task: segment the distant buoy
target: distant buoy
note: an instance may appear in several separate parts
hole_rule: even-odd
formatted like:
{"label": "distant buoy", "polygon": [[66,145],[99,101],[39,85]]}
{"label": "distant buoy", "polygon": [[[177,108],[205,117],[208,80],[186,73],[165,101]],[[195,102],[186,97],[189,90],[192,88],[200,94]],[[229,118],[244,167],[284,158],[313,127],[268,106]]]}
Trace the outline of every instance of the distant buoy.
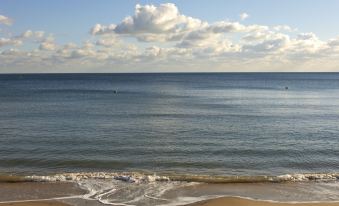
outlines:
{"label": "distant buoy", "polygon": [[113,93],[116,94],[118,93],[117,90],[113,90]]}
{"label": "distant buoy", "polygon": [[290,89],[286,86],[285,89],[286,90]]}

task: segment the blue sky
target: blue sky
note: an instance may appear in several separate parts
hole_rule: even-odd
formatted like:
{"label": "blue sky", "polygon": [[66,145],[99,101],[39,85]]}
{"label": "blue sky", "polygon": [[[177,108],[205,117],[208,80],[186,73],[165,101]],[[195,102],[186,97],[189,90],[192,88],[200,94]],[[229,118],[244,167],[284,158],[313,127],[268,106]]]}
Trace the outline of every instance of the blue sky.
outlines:
{"label": "blue sky", "polygon": [[[134,15],[137,3],[142,6],[152,5],[158,8],[161,4],[170,3],[175,5],[181,15],[198,19],[212,25],[219,22],[240,23],[245,26],[260,25],[272,28],[281,25],[287,25],[294,31],[287,33],[289,41],[302,33],[313,33],[319,41],[327,42],[339,36],[339,1],[335,0],[312,1],[302,0],[286,0],[282,1],[268,0],[215,0],[211,1],[201,0],[167,1],[128,1],[102,0],[98,1],[92,0],[53,0],[49,1],[43,0],[0,0],[0,15],[9,18],[13,21],[11,25],[0,25],[0,38],[12,39],[26,31],[44,31],[45,37],[53,35],[53,44],[56,44],[55,48],[61,49],[66,44],[72,42],[80,48],[84,42],[96,41],[103,36],[91,35],[89,31],[97,24],[104,25],[119,25],[125,17]],[[170,41],[140,41],[140,31],[132,34],[124,31],[123,34],[118,34],[119,39],[128,44],[132,44],[137,47],[143,49],[150,47],[174,47],[181,43]],[[8,43],[0,48],[0,53],[10,49],[23,50],[34,49],[36,41],[20,40],[20,43],[13,43],[13,47]],[[226,32],[222,35],[224,39],[233,41],[241,39],[246,33],[238,34],[232,31],[232,37]],[[0,65],[0,71],[7,72],[12,68],[8,57],[6,65]],[[119,72],[118,68],[126,67],[123,63],[117,64],[115,59],[113,72]],[[249,15],[248,19],[242,20],[238,17],[242,12]],[[241,47],[239,51],[244,51],[247,45],[237,42],[233,42]],[[242,58],[253,56],[259,56],[263,62],[262,55],[250,54],[243,54]],[[158,67],[156,63],[147,60],[147,66]],[[19,65],[13,65],[14,72],[23,70]],[[177,66],[169,64],[167,70],[176,70]],[[111,34],[105,33],[104,38],[112,38],[107,35],[117,35],[113,30]],[[300,69],[299,60],[294,66],[300,70],[307,70],[307,68]],[[332,64],[328,70],[333,70],[337,66]],[[67,70],[60,65],[56,69]],[[142,65],[141,71],[145,70],[146,65]],[[299,43],[305,45],[310,43],[297,42],[295,45]],[[90,66],[86,65],[86,71],[90,70]],[[110,71],[107,64],[104,70]],[[271,30],[266,35],[273,35]],[[289,61],[289,67],[294,64]],[[133,67],[139,67],[136,62]],[[221,38],[219,34],[214,38]],[[155,31],[146,31],[150,34]],[[189,36],[186,32],[183,36]],[[252,47],[256,43],[251,42]],[[202,71],[199,67],[196,71]],[[194,71],[193,65],[190,70]],[[97,65],[92,67],[98,69]],[[227,67],[225,71],[231,70]],[[231,55],[234,62],[234,55]],[[201,26],[197,30],[201,31]],[[204,49],[213,49],[205,47]]]}

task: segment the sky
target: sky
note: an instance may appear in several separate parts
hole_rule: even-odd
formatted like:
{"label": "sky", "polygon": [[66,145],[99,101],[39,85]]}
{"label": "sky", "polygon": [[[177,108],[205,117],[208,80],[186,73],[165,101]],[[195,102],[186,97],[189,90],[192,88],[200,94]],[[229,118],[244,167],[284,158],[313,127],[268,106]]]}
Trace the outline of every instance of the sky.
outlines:
{"label": "sky", "polygon": [[282,1],[270,0],[192,0],[170,1],[90,0],[0,0],[0,73],[33,73],[119,72],[288,72],[315,72],[339,71],[339,1],[335,0],[310,1],[306,0],[286,0]]}

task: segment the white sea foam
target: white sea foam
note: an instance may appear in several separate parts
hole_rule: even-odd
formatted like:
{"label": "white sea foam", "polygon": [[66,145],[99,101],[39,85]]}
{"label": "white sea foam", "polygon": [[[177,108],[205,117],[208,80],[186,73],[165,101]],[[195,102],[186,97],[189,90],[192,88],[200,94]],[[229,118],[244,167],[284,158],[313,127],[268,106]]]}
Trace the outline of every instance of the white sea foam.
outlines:
{"label": "white sea foam", "polygon": [[[89,192],[80,198],[87,200],[94,200],[107,205],[120,205],[124,206],[141,205],[158,205],[167,206],[188,204],[194,202],[227,195],[222,193],[206,195],[186,194],[177,194],[167,195],[170,193],[186,186],[193,186],[202,183],[239,183],[292,182],[298,182],[302,183],[313,182],[324,182],[322,183],[334,182],[333,186],[328,185],[322,189],[327,188],[332,191],[334,187],[338,187],[337,180],[339,177],[338,173],[297,174],[289,174],[277,176],[217,176],[195,175],[152,175],[133,172],[112,173],[102,172],[93,172],[89,173],[68,173],[45,176],[26,176],[25,179],[29,181],[68,182],[72,182],[76,183],[82,188]],[[333,197],[327,195],[326,199],[338,199],[338,196],[334,194]],[[318,191],[314,191],[314,194],[321,195]],[[235,192],[233,196],[238,195]]]}
{"label": "white sea foam", "polygon": [[92,172],[88,173],[84,172],[82,173],[65,173],[53,175],[43,176],[34,175],[25,177],[25,180],[54,182],[59,181],[63,182],[68,181],[78,181],[88,179],[113,179],[131,183],[151,182],[160,181],[170,181],[170,178],[166,176],[148,175],[143,174],[139,173],[116,173],[96,172]]}
{"label": "white sea foam", "polygon": [[106,172],[90,172],[88,173],[85,172],[81,173],[67,173],[45,176],[39,176],[35,175],[31,176],[26,176],[25,179],[29,181],[46,181],[50,182],[59,181],[74,181],[76,182],[81,180],[92,179],[112,179],[130,183],[142,183],[170,181],[202,182],[209,183],[247,183],[270,182],[287,182],[285,181],[294,182],[317,181],[334,181],[339,179],[339,173],[317,173],[295,174],[290,174],[275,176],[219,176],[197,175],[175,175],[161,176],[155,174],[153,175],[139,173],[133,172],[121,172],[123,173],[114,172],[110,173]]}

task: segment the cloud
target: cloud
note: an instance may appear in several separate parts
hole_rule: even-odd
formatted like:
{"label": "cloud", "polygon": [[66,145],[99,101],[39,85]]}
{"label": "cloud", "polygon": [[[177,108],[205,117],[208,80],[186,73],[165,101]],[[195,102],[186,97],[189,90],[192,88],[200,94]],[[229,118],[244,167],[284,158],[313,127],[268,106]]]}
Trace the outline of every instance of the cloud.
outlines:
{"label": "cloud", "polygon": [[249,15],[246,13],[241,13],[239,16],[240,20],[244,21],[245,19],[249,18]]}
{"label": "cloud", "polygon": [[39,48],[41,50],[52,51],[57,49],[57,45],[56,44],[53,36],[49,36],[47,37],[41,41]]}
{"label": "cloud", "polygon": [[135,12],[133,16],[128,16],[120,23],[116,25],[114,24],[107,26],[96,24],[91,30],[91,34],[96,35],[112,33],[120,34],[131,35],[135,36],[138,40],[143,41],[171,41],[179,39],[188,32],[207,25],[207,23],[195,18],[186,16],[181,14],[175,4],[169,3],[165,4],[162,4],[158,6],[150,5],[146,5],[144,6],[137,4],[135,8]]}
{"label": "cloud", "polygon": [[225,53],[233,52],[237,52],[241,49],[240,48],[237,44],[232,43],[230,40],[225,38],[222,34],[218,32],[214,32],[210,30],[203,30],[205,31],[200,31],[192,32],[188,35],[180,42],[176,45],[179,48],[184,48],[191,52],[193,56],[194,55],[199,56],[200,58],[205,56],[206,57],[216,56]]}
{"label": "cloud", "polygon": [[278,26],[274,26],[273,29],[276,31],[280,31],[278,32],[284,31],[288,32],[297,31],[297,29],[292,29],[290,26],[286,25],[276,25]]}
{"label": "cloud", "polygon": [[310,32],[311,33],[302,33],[298,34],[297,39],[300,40],[318,40],[318,39],[314,33]]}
{"label": "cloud", "polygon": [[[83,71],[155,71],[209,71],[312,71],[321,67],[327,71],[337,70],[339,63],[339,37],[322,40],[314,33],[310,32],[306,33],[300,32],[288,25],[274,25],[248,24],[241,22],[224,20],[209,22],[182,14],[174,3],[155,5],[136,5],[134,13],[120,21],[105,25],[98,23],[88,30],[91,36],[80,43],[70,43],[60,44],[56,41],[58,37],[42,31],[25,30],[17,35],[10,33],[0,35],[0,70],[5,67],[22,69],[27,68],[51,69],[63,71],[67,68],[78,68]],[[244,20],[249,17],[244,13],[240,15],[240,20]]]}
{"label": "cloud", "polygon": [[[327,49],[329,45],[328,43],[319,39],[314,33],[310,32],[311,33],[302,33],[298,34],[296,39],[293,40],[291,47],[290,53],[298,53],[298,55],[305,56],[309,56],[310,53],[314,57],[318,56],[317,55],[322,58],[323,52],[323,51]],[[329,42],[331,41],[330,39]],[[316,54],[315,56],[313,55]]]}
{"label": "cloud", "polygon": [[165,4],[162,4],[158,7],[151,5],[140,6],[142,5],[137,4],[135,8],[135,12],[134,16],[129,16],[124,19],[115,29],[115,33],[126,34],[149,33],[175,33],[179,32],[183,30],[188,30],[195,27],[200,26],[201,22],[200,20],[185,16],[180,14],[178,8],[174,4],[169,3]]}
{"label": "cloud", "polygon": [[48,51],[55,50],[56,48],[56,44],[53,42],[44,41],[43,43],[42,41],[39,47],[39,49],[44,50],[50,50]]}
{"label": "cloud", "polygon": [[90,33],[90,34],[95,35],[100,35],[104,34],[113,33],[115,31],[116,25],[114,24],[108,25],[110,26],[105,26],[100,24],[96,24],[95,26],[91,28]]}
{"label": "cloud", "polygon": [[45,33],[44,31],[38,31],[26,30],[26,31],[21,34],[22,35],[17,36],[17,38],[33,38],[40,39],[44,37]]}
{"label": "cloud", "polygon": [[207,27],[206,28],[206,29],[211,31],[215,33],[223,33],[238,32],[242,32],[246,30],[246,26],[243,25],[237,22],[233,22],[221,21],[219,22],[217,22]]}
{"label": "cloud", "polygon": [[273,52],[279,52],[283,51],[289,47],[290,39],[290,37],[286,35],[282,34],[277,34],[273,35],[267,36],[263,40],[257,43],[251,44],[247,44],[243,45],[243,51],[246,52],[250,52],[254,54],[263,54],[261,53],[269,54]]}
{"label": "cloud", "polygon": [[111,35],[106,35],[99,39],[95,42],[95,45],[99,46],[108,47],[113,47],[119,45],[117,44],[121,44],[121,40],[115,35],[113,34],[109,34]]}
{"label": "cloud", "polygon": [[249,33],[242,37],[242,40],[249,42],[251,42],[263,40],[267,38],[268,36],[268,34],[264,32],[251,32],[253,33]]}
{"label": "cloud", "polygon": [[17,39],[4,38],[0,38],[0,47],[7,46],[11,46],[15,45],[13,46],[21,45],[22,43],[22,41]]}
{"label": "cloud", "polygon": [[339,47],[339,36],[335,38],[329,40],[327,44],[331,47]]}
{"label": "cloud", "polygon": [[13,21],[13,20],[8,17],[1,15],[0,16],[0,24],[9,25],[7,26],[12,25]]}

